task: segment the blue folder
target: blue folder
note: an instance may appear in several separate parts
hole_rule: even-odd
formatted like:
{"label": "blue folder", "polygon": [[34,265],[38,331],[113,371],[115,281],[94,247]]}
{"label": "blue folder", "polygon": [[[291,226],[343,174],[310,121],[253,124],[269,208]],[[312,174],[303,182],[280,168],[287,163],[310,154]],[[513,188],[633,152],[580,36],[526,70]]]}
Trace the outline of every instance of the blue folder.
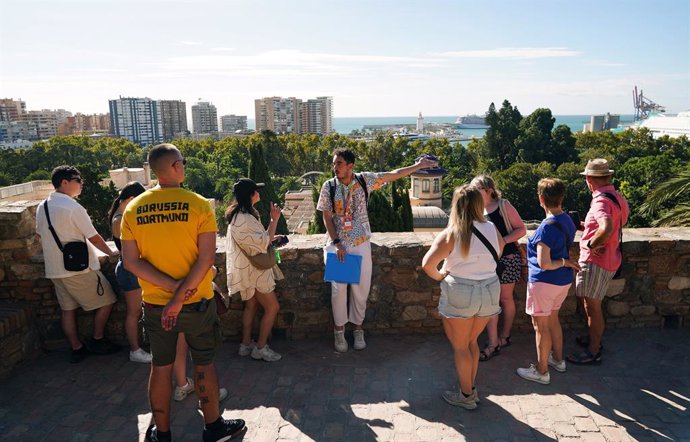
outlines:
{"label": "blue folder", "polygon": [[358,255],[346,254],[344,263],[338,260],[336,253],[327,252],[324,281],[342,283],[359,284],[360,280],[361,267],[362,257]]}

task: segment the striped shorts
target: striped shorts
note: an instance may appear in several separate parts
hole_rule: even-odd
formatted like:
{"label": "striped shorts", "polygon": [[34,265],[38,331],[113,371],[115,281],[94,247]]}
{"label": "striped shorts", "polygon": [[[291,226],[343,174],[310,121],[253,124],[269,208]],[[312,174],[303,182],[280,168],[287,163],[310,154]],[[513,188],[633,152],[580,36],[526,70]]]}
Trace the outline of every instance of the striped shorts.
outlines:
{"label": "striped shorts", "polygon": [[580,262],[581,267],[581,271],[577,273],[576,280],[576,296],[589,298],[599,300],[603,300],[606,294],[609,283],[613,278],[616,272],[614,271],[607,271],[599,266],[590,262]]}

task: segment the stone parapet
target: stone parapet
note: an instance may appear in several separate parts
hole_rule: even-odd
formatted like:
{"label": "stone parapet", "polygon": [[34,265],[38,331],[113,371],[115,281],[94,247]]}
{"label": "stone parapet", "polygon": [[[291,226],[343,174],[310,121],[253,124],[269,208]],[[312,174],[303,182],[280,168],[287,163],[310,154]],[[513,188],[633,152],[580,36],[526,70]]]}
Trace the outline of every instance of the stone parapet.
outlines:
{"label": "stone parapet", "polygon": [[[626,229],[624,233],[624,264],[623,279],[613,281],[604,304],[608,327],[672,327],[690,324],[690,231],[682,228]],[[436,234],[428,232],[410,233],[377,233],[372,237],[373,277],[365,328],[373,334],[440,333],[443,327],[436,311],[441,289],[438,284],[427,277],[421,269],[421,261]],[[38,200],[0,204],[0,301],[30,305],[44,346],[64,345],[60,324],[60,312],[51,282],[44,277],[41,246],[35,234],[35,210]],[[294,339],[330,335],[333,326],[330,305],[330,285],[323,281],[323,235],[294,235],[287,246],[280,250],[285,279],[277,283],[277,290],[281,308],[273,333]],[[230,309],[221,319],[226,338],[237,338],[241,330],[241,302],[237,294],[232,297]],[[125,303],[121,296],[113,310],[106,333],[113,338],[124,341]],[[565,328],[584,327],[575,298],[569,295],[561,310],[562,322]],[[526,284],[520,282],[515,289],[517,312],[515,327],[519,329],[532,329],[530,318],[524,314]],[[225,239],[218,237],[216,263],[220,270],[216,282],[225,291]],[[117,260],[101,257],[103,271],[115,288],[114,268]],[[80,332],[86,334],[91,326],[92,314],[79,313]],[[578,255],[577,239],[571,253]]]}

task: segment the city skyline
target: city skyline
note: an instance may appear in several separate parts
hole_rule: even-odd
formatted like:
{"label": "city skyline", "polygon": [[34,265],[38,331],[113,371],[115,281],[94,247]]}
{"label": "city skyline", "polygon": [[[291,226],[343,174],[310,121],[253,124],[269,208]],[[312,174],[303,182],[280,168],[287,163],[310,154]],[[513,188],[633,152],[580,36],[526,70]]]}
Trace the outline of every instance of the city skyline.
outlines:
{"label": "city skyline", "polygon": [[184,101],[188,106],[199,101],[211,101],[220,115],[254,115],[254,100],[261,97],[334,97],[333,117],[405,116],[483,113],[492,101],[498,106],[506,98],[525,115],[538,107],[549,107],[555,115],[612,113],[633,114],[632,89],[636,84],[646,95],[673,113],[690,109],[690,2],[675,0],[654,3],[638,1],[606,2],[583,1],[571,6],[562,2],[422,2],[277,2],[159,1],[117,1],[87,2],[79,0],[51,2],[4,0],[0,5],[4,17],[27,17],[31,20],[7,20],[0,31],[0,97],[22,99],[30,109],[61,109],[88,114],[108,112],[108,100],[119,96]]}

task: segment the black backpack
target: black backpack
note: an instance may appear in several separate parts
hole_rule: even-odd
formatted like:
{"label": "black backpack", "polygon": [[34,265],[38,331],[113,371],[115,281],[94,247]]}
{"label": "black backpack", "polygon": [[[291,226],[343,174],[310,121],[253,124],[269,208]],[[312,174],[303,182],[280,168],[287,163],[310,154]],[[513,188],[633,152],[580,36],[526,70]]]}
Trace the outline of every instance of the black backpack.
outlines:
{"label": "black backpack", "polygon": [[[333,213],[335,211],[335,204],[334,206],[336,187],[336,178],[334,177],[328,181],[331,205]],[[368,190],[367,186],[366,181],[362,175],[362,174],[357,173],[353,176],[360,185],[364,191],[365,195],[365,204],[368,205]]]}

